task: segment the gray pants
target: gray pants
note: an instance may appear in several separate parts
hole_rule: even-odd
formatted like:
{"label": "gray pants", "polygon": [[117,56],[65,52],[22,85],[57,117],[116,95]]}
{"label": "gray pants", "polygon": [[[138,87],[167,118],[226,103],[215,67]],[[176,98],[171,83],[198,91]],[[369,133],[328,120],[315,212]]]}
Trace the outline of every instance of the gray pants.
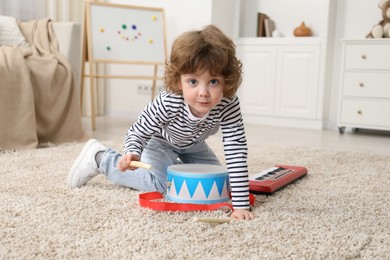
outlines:
{"label": "gray pants", "polygon": [[178,149],[171,146],[165,142],[155,138],[152,138],[144,149],[140,161],[152,165],[152,169],[150,170],[139,168],[133,171],[120,172],[116,167],[118,162],[122,155],[110,148],[105,151],[100,164],[100,171],[106,176],[108,180],[116,184],[117,184],[142,191],[158,191],[162,193],[166,193],[167,169],[170,165],[181,163],[190,163],[207,164],[220,165],[220,163],[214,152],[209,148],[205,141],[193,145],[192,147],[184,149]]}

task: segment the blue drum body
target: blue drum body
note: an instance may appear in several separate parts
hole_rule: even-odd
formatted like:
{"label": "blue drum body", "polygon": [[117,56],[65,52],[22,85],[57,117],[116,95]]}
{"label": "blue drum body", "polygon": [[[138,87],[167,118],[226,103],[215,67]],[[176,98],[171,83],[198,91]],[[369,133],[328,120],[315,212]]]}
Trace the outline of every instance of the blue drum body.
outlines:
{"label": "blue drum body", "polygon": [[229,181],[228,172],[226,168],[222,166],[203,164],[176,164],[168,167],[167,171],[168,181],[166,198],[172,201],[182,203],[207,204],[211,204],[228,201],[230,199],[229,194]]}

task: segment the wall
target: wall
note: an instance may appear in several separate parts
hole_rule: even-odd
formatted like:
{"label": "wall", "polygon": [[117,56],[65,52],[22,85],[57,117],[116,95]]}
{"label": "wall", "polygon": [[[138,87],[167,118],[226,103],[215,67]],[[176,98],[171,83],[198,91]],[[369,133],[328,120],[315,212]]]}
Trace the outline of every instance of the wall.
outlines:
{"label": "wall", "polygon": [[[116,3],[163,7],[166,13],[168,49],[175,37],[182,32],[191,29],[197,29],[209,23],[214,23],[224,30],[231,37],[244,37],[255,36],[256,20],[255,14],[244,17],[253,27],[243,27],[242,23],[237,23],[240,14],[236,12],[243,3],[247,10],[260,10],[268,14],[277,22],[276,27],[286,36],[291,36],[292,30],[301,20],[307,21],[308,25],[312,27],[315,35],[333,34],[334,41],[326,47],[333,50],[333,55],[327,59],[331,62],[332,69],[327,75],[327,93],[328,105],[325,109],[329,115],[328,128],[336,128],[337,120],[341,51],[341,39],[365,38],[373,25],[381,19],[380,12],[377,6],[378,0],[293,0],[181,0],[106,0]],[[103,108],[97,109],[102,113],[113,116],[118,116],[135,117],[150,99],[148,95],[140,95],[136,93],[138,85],[152,84],[150,82],[130,80],[116,80],[107,80],[104,90],[100,91],[100,104],[105,103]],[[47,16],[56,21],[80,21],[82,14],[82,1],[76,0],[52,0],[16,1],[0,0],[0,13],[28,19],[29,15],[36,17],[42,16],[42,10],[29,7],[30,5],[39,6],[45,6]],[[111,66],[107,68],[108,73],[145,72],[145,68],[137,67]],[[335,8],[330,11],[328,18],[321,14],[327,1],[336,1]],[[333,23],[328,29],[324,28],[326,18]],[[310,21],[308,17],[313,17],[313,12],[316,19]]]}
{"label": "wall", "polygon": [[[328,79],[326,84],[327,92],[327,100],[325,110],[329,117],[328,128],[335,128],[337,123],[340,59],[341,44],[340,39],[347,38],[364,38],[374,24],[381,20],[380,11],[377,6],[378,0],[347,0],[335,1],[335,8],[331,9],[328,17],[323,16],[323,9],[327,0],[316,1],[298,0],[278,0],[277,3],[286,9],[274,8],[276,1],[256,0],[245,0],[246,8],[259,8],[279,22],[275,25],[286,36],[291,36],[293,29],[303,20],[308,20],[308,24],[312,27],[315,34],[321,36],[325,34],[333,35],[331,43],[326,48],[333,49],[333,55],[327,59],[331,62],[331,71],[327,73]],[[175,37],[182,32],[191,29],[197,29],[209,23],[214,23],[218,25],[231,37],[253,35],[253,28],[246,31],[236,23],[237,19],[235,11],[240,2],[236,0],[129,0],[112,0],[116,3],[163,7],[166,13],[168,49]],[[132,118],[136,116],[150,99],[148,95],[137,95],[137,86],[152,83],[142,81],[128,80],[116,80],[107,80],[105,92],[105,114],[113,116],[128,117]],[[146,68],[127,68],[119,65],[119,67],[109,68],[109,72],[124,73],[128,70],[135,72],[143,72]],[[309,9],[313,18],[313,12],[317,18],[310,20],[306,17]],[[328,29],[325,25],[326,19],[330,21]],[[245,19],[255,19],[249,17]]]}
{"label": "wall", "polygon": [[[314,36],[327,35],[327,17],[323,14],[327,12],[329,0],[318,0],[314,1],[302,0],[275,0],[271,1],[263,0],[247,0],[241,2],[241,15],[240,32],[239,37],[255,37],[257,28],[257,14],[256,10],[269,16],[275,23],[275,28],[282,33],[283,37],[293,37],[293,30],[304,21],[307,26],[311,28]],[[313,10],[309,12],[306,10]]]}
{"label": "wall", "polygon": [[218,25],[221,30],[230,37],[234,38],[238,36],[240,28],[240,24],[236,22],[240,19],[239,15],[240,15],[238,11],[240,7],[240,0],[212,0],[212,23]]}
{"label": "wall", "polygon": [[257,13],[252,10],[256,10],[266,14],[275,21],[276,29],[280,31],[284,37],[292,37],[293,30],[302,20],[311,28],[314,36],[327,37],[327,67],[325,85],[324,110],[325,128],[336,128],[337,126],[340,67],[341,59],[341,39],[352,38],[362,39],[367,35],[372,26],[380,20],[380,11],[377,6],[378,1],[374,0],[344,0],[340,1],[332,0],[318,0],[314,1],[302,0],[275,0],[271,1],[263,0],[247,0],[241,2],[240,16],[242,17],[240,23],[239,37],[254,37],[256,34]]}
{"label": "wall", "polygon": [[[207,24],[211,23],[212,5],[210,0],[198,0],[196,1],[190,0],[116,0],[110,2],[131,5],[161,7],[165,9],[166,23],[167,48],[169,53],[171,44],[176,36],[185,31],[192,29],[197,29]],[[105,111],[107,115],[130,118],[135,118],[150,100],[150,96],[143,94],[137,94],[137,90],[139,86],[151,85],[153,81],[137,80],[130,80],[106,79],[105,98]],[[119,65],[111,66],[107,67],[107,73],[125,74],[129,72],[136,74],[148,73],[149,75],[153,74],[152,67]],[[157,83],[158,87],[163,86],[161,81]],[[161,67],[158,74],[162,75],[162,69]]]}
{"label": "wall", "polygon": [[36,6],[40,6],[45,5],[45,0],[36,0],[32,1],[18,0],[0,0],[0,15],[4,15],[11,16],[15,17],[17,19],[26,21],[36,19],[44,16],[45,12],[44,8],[35,8]]}
{"label": "wall", "polygon": [[[43,0],[45,1],[46,9],[47,16],[51,18],[54,21],[71,21],[80,23],[82,22],[83,14],[83,1],[75,0]],[[34,6],[39,6],[36,2]],[[28,2],[26,1],[24,0],[24,2]],[[38,0],[34,0],[32,1],[36,1]]]}

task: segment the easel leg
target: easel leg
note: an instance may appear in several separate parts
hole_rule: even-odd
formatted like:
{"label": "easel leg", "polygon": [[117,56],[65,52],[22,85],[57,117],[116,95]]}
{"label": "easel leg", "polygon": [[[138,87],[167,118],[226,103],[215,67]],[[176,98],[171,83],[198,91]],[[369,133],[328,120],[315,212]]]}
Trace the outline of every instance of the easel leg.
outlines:
{"label": "easel leg", "polygon": [[[80,112],[82,115],[83,107],[83,102],[84,86],[84,76],[81,76],[80,85]],[[82,74],[84,74],[84,69],[82,68],[82,69],[81,70]],[[83,67],[84,67],[84,64],[82,64],[82,66]]]}
{"label": "easel leg", "polygon": [[156,89],[157,73],[158,66],[156,64],[154,67],[154,77],[152,85],[152,91],[151,100],[153,101],[155,97],[156,93]]}
{"label": "easel leg", "polygon": [[90,74],[89,72],[90,78],[90,85],[91,103],[91,115],[92,129],[95,130],[96,130],[96,125],[95,102],[95,91],[94,80],[95,82],[94,75],[94,67],[92,62],[90,62]]}
{"label": "easel leg", "polygon": [[85,68],[85,63],[86,57],[85,59],[86,51],[86,41],[83,45],[83,54],[81,66],[80,89],[80,110],[82,115],[83,105],[84,92]]}
{"label": "easel leg", "polygon": [[85,70],[85,65],[87,58],[87,41],[86,22],[86,16],[84,11],[84,24],[82,34],[82,57],[81,66],[80,85],[80,110],[82,115],[83,106],[84,90]]}
{"label": "easel leg", "polygon": [[82,55],[84,60],[83,65],[85,64],[85,61],[89,61],[89,70],[90,84],[91,112],[91,116],[92,130],[96,130],[96,122],[95,101],[95,76],[96,78],[95,67],[98,65],[94,62],[93,62],[91,49],[92,45],[90,39],[91,37],[89,29],[91,25],[89,23],[90,19],[88,18],[90,17],[89,8],[87,8],[87,5],[89,5],[89,1],[85,1],[84,4],[84,9],[85,7],[84,14],[84,22],[83,45],[83,55]]}

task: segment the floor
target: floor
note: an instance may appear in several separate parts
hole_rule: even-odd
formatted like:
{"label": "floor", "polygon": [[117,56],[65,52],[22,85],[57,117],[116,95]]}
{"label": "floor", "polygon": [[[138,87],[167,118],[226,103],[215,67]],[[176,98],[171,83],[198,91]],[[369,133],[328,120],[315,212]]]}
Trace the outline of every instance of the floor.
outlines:
{"label": "floor", "polygon": [[[258,125],[253,125],[245,124],[248,142],[272,143],[301,146],[303,145],[319,149],[324,149],[342,151],[346,150],[348,151],[369,152],[375,154],[386,155],[390,155],[390,132],[364,130],[360,129],[353,133],[351,129],[347,129],[344,134],[339,134],[338,130],[334,129],[330,130],[320,130],[300,129]],[[83,118],[83,124],[85,129],[90,136],[99,140],[107,140],[123,138],[127,130],[131,123],[128,119],[101,116],[97,118],[96,130],[92,132],[91,125],[91,120],[88,116]]]}

